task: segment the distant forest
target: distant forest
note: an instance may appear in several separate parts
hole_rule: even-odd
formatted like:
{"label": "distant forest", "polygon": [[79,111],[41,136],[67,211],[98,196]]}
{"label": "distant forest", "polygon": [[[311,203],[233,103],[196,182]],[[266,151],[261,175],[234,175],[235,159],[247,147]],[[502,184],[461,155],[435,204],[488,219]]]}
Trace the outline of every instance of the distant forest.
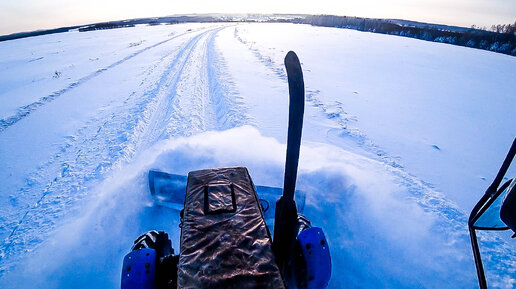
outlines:
{"label": "distant forest", "polygon": [[402,20],[374,19],[354,17],[323,15],[311,15],[295,19],[295,23],[301,23],[327,27],[333,27],[353,29],[363,31],[401,36],[436,42],[444,43],[481,49],[516,56],[516,20],[513,24],[495,25],[491,26],[493,31],[489,31],[472,26],[471,28],[465,28],[442,25],[422,23]]}
{"label": "distant forest", "polygon": [[343,28],[375,33],[401,36],[480,49],[516,56],[516,21],[512,24],[503,24],[493,25],[490,32],[486,27],[480,28],[474,25],[470,28],[459,27],[424,23],[412,21],[391,19],[377,19],[356,17],[325,15],[279,14],[264,15],[260,14],[231,14],[227,15],[221,14],[191,15],[135,19],[129,20],[108,22],[38,31],[18,33],[4,36],[0,36],[0,41],[4,41],[21,38],[77,30],[81,32],[129,27],[139,24],[156,25],[195,22],[281,22],[304,24],[317,26]]}

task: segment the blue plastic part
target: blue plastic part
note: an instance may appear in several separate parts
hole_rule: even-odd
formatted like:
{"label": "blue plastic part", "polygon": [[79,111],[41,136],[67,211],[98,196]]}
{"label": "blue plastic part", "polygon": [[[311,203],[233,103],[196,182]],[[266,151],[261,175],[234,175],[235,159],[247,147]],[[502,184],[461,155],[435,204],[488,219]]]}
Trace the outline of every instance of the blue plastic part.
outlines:
{"label": "blue plastic part", "polygon": [[156,277],[156,252],[154,249],[146,248],[142,248],[129,253],[124,257],[121,280],[121,289],[155,289],[156,285],[155,281]]}
{"label": "blue plastic part", "polygon": [[322,229],[317,227],[311,227],[301,232],[297,237],[306,263],[306,268],[307,288],[312,289],[321,289],[327,287],[331,276],[331,259],[328,244]]}

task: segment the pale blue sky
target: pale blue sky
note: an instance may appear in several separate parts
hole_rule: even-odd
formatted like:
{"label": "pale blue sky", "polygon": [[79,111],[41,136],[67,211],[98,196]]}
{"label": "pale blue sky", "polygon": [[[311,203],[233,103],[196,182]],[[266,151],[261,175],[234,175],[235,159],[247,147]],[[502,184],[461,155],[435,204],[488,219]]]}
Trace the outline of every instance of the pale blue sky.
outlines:
{"label": "pale blue sky", "polygon": [[74,1],[66,0],[0,0],[0,35],[17,32],[84,24],[96,22],[122,19],[192,13],[291,13],[326,14],[382,18],[393,18],[469,27],[473,24],[489,27],[493,24],[506,24],[516,22],[516,0],[343,0],[339,1],[329,0],[297,0],[293,1],[267,0],[256,0],[252,1],[234,0],[209,1],[205,0],[97,0]]}

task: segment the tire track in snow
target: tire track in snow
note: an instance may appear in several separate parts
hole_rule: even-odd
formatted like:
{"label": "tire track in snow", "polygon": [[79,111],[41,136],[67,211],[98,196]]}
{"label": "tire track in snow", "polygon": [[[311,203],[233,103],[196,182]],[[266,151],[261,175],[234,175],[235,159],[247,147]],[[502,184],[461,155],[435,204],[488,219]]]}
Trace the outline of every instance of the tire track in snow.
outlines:
{"label": "tire track in snow", "polygon": [[222,130],[249,123],[250,119],[246,108],[237,93],[230,76],[224,69],[226,68],[224,61],[216,50],[214,42],[217,35],[225,26],[205,33],[188,53],[183,63],[177,65],[181,68],[174,76],[169,87],[160,93],[162,96],[156,113],[142,138],[141,148],[144,149],[159,140],[177,136],[188,136],[208,130]]}
{"label": "tire track in snow", "polygon": [[243,125],[254,123],[249,115],[248,110],[243,99],[237,91],[236,86],[228,72],[228,69],[225,60],[220,52],[215,49],[215,41],[217,34],[212,34],[208,41],[207,57],[208,59],[208,78],[210,90],[210,96],[212,107],[217,108],[215,112],[216,121],[218,130],[224,130]]}
{"label": "tire track in snow", "polygon": [[[197,99],[201,96],[194,94],[184,96],[178,93],[178,84],[183,81],[190,87],[197,85],[193,82],[199,77],[194,74],[193,77],[182,80],[186,70],[191,72],[193,64],[198,57],[198,44],[205,36],[209,32],[205,32],[188,43],[188,48],[181,51],[174,64],[175,70],[167,75],[167,85],[158,84],[156,93],[158,96],[158,100],[155,104],[155,112],[149,116],[149,124],[142,132],[140,142],[138,146],[142,149],[148,147],[157,141],[165,137],[164,133],[172,115],[181,113],[180,109],[173,106],[180,97]],[[187,129],[181,129],[179,135],[187,135]],[[190,119],[183,117],[182,120],[190,123]],[[201,71],[196,70],[196,74],[202,77]]]}
{"label": "tire track in snow", "polygon": [[[198,44],[190,58],[187,60],[187,64],[178,76],[173,88],[174,97],[166,109],[165,121],[166,125],[158,138],[162,139],[175,136],[188,136],[208,130],[212,130],[216,127],[212,109],[209,100],[209,85],[207,71],[208,64],[207,53],[208,34]],[[211,33],[211,35],[215,35],[220,29]]]}
{"label": "tire track in snow", "polygon": [[262,64],[268,68],[282,80],[287,81],[287,75],[282,65],[276,64],[271,57],[266,56],[259,51],[259,49],[253,47],[254,42],[250,43],[244,39],[242,37],[237,27],[234,31],[234,36],[238,41],[246,46]]}
{"label": "tire track in snow", "polygon": [[[437,217],[434,226],[434,230],[444,237],[449,244],[469,244],[469,234],[467,230],[467,214],[456,205],[450,201],[441,193],[435,190],[433,186],[408,173],[400,162],[399,158],[391,156],[364,133],[357,128],[351,128],[350,123],[358,121],[357,117],[346,112],[342,103],[338,101],[327,103],[320,97],[320,91],[306,87],[306,102],[319,111],[323,116],[337,124],[340,129],[330,129],[328,137],[336,139],[337,143],[343,138],[350,137],[362,148],[371,153],[380,161],[385,164],[387,170],[399,180],[400,185],[404,186],[409,194],[406,199],[416,203],[426,211]],[[507,264],[498,260],[507,260],[507,256],[511,256],[512,260],[516,259],[516,253],[512,251],[505,241],[494,235],[480,234],[479,238],[483,244],[484,250],[488,252],[485,256],[490,256],[491,260],[485,260],[485,268],[491,276],[502,276],[509,281],[516,271],[511,264]],[[234,38],[247,47],[262,65],[266,67],[281,80],[287,83],[287,76],[283,68],[283,64],[275,62],[272,57],[267,56],[256,47],[254,42],[250,42],[243,38],[238,29],[235,27]],[[453,247],[457,249],[457,253],[464,254],[464,258],[470,258],[470,250],[468,246],[464,252],[462,247]],[[492,277],[496,279],[500,277]]]}
{"label": "tire track in snow", "polygon": [[94,78],[106,71],[118,66],[123,63],[151,49],[159,46],[170,41],[193,32],[193,30],[174,36],[144,48],[129,55],[105,67],[99,69],[94,72],[79,79],[71,83],[66,87],[54,92],[51,94],[40,98],[39,100],[19,108],[16,114],[10,116],[0,120],[0,133],[24,118],[37,109],[52,101],[76,87],[81,85]]}
{"label": "tire track in snow", "polygon": [[[0,274],[16,263],[16,254],[22,251],[29,252],[35,249],[55,226],[63,215],[74,209],[78,202],[87,196],[88,189],[114,167],[119,166],[133,157],[144,130],[150,123],[150,116],[160,110],[160,99],[168,95],[169,88],[177,83],[177,79],[196,45],[203,36],[214,29],[201,33],[191,38],[179,49],[171,52],[162,57],[158,63],[169,62],[158,81],[144,79],[139,86],[150,81],[154,82],[154,86],[141,93],[133,92],[120,104],[107,105],[104,112],[97,115],[89,121],[73,135],[69,136],[59,152],[54,155],[27,179],[27,185],[17,191],[17,195],[21,196],[19,202],[34,203],[29,200],[34,198],[35,204],[29,207],[17,222],[11,222],[6,225],[12,229],[9,235],[4,241],[0,248]],[[148,76],[155,67],[151,67],[147,73]],[[4,219],[16,220],[8,215]],[[170,61],[165,60],[173,55]],[[42,193],[38,198],[37,193]]]}

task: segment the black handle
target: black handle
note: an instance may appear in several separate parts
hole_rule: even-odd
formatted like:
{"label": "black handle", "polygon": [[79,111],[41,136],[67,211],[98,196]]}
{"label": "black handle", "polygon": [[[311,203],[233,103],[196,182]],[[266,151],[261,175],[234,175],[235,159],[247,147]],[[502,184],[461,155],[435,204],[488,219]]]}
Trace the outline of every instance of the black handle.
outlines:
{"label": "black handle", "polygon": [[491,190],[492,188],[495,192],[496,191],[501,183],[509,167],[515,156],[516,152],[516,138],[515,138],[509,151],[498,173],[490,187]]}
{"label": "black handle", "polygon": [[289,51],[285,58],[285,65],[287,72],[290,98],[289,103],[289,120],[288,127],[287,152],[285,168],[284,187],[283,195],[286,199],[293,200],[295,190],[301,140],[303,121],[305,96],[304,91],[304,86],[303,75],[300,63],[298,57],[293,51]]}

